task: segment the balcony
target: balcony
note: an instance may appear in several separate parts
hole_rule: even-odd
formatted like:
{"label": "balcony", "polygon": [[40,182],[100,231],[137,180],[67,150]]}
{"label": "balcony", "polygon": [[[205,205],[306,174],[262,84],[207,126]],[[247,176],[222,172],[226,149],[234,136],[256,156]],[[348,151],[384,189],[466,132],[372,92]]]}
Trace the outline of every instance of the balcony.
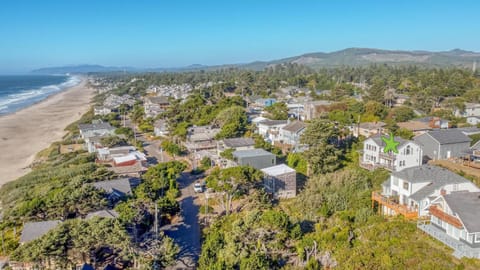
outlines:
{"label": "balcony", "polygon": [[368,163],[363,161],[363,156],[360,156],[359,161],[359,166],[362,168],[372,171],[378,168],[383,168],[390,171],[395,171],[395,166],[387,164],[377,163]]}
{"label": "balcony", "polygon": [[385,159],[385,160],[389,160],[393,162],[395,159],[395,155],[392,153],[385,153],[382,151],[379,152],[379,157]]}
{"label": "balcony", "polygon": [[384,196],[377,192],[372,192],[372,208],[375,201],[380,205],[384,206],[392,210],[397,214],[401,214],[402,215],[406,218],[411,220],[415,220],[418,219],[418,213],[417,211],[412,209],[405,205],[402,205],[395,201],[390,197]]}
{"label": "balcony", "polygon": [[429,209],[430,214],[438,218],[443,221],[452,225],[459,229],[461,229],[464,227],[459,219],[444,212],[434,205],[431,205]]}

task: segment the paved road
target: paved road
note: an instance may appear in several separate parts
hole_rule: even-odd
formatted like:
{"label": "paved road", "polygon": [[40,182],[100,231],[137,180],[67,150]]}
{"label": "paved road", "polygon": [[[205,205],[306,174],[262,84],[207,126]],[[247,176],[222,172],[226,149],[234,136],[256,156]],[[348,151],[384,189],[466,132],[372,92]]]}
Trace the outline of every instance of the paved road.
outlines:
{"label": "paved road", "polygon": [[175,224],[162,227],[166,235],[170,236],[180,247],[180,253],[177,261],[177,265],[168,269],[195,269],[201,250],[201,233],[198,220],[199,206],[194,204],[195,194],[193,190],[193,184],[195,181],[195,177],[188,173],[183,173],[178,182],[181,190],[180,205],[181,208],[182,220]]}

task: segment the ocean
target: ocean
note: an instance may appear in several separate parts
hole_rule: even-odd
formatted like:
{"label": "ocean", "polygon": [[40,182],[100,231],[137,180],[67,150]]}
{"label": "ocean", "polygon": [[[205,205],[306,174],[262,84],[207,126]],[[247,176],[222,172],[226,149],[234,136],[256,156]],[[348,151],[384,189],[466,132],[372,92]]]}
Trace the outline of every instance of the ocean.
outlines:
{"label": "ocean", "polygon": [[0,115],[12,113],[24,108],[32,105],[40,101],[45,99],[49,96],[80,83],[80,78],[73,76],[35,75],[0,75]]}

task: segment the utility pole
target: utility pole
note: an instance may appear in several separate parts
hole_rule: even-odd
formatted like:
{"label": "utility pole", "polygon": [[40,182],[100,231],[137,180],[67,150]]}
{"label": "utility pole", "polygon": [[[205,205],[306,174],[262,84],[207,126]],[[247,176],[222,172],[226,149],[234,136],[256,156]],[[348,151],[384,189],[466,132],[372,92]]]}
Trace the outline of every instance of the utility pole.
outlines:
{"label": "utility pole", "polygon": [[155,216],[154,223],[155,239],[158,239],[158,206],[156,201],[155,204]]}

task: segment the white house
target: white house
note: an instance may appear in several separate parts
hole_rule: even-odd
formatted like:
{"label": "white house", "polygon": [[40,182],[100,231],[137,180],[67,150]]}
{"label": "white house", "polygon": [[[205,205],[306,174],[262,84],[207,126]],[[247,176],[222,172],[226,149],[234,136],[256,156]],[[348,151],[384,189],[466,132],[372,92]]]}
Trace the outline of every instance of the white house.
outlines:
{"label": "white house", "polygon": [[113,127],[108,123],[107,123],[99,122],[101,123],[85,124],[80,124],[78,125],[81,137],[84,139],[88,137],[96,136],[109,135],[114,135],[115,128]]}
{"label": "white house", "polygon": [[279,139],[278,142],[282,145],[280,146],[285,146],[293,150],[300,151],[300,138],[301,136],[304,132],[306,128],[306,124],[304,122],[300,121],[292,121],[285,126],[280,129]]}
{"label": "white house", "polygon": [[288,120],[266,120],[259,122],[257,125],[257,130],[260,135],[264,137],[265,140],[270,142],[272,143],[275,141],[279,140],[280,134],[280,129],[284,127],[288,124]]}
{"label": "white house", "polygon": [[155,136],[168,136],[169,132],[168,128],[168,124],[165,120],[161,119],[160,119],[154,122],[154,132]]}
{"label": "white house", "polygon": [[477,186],[467,179],[460,176],[444,168],[430,165],[425,165],[414,167],[391,173],[390,178],[383,183],[382,195],[374,194],[373,199],[381,205],[384,214],[389,215],[402,214],[408,217],[419,217],[429,215],[429,207],[434,199],[442,194],[449,194],[456,191],[461,191],[476,192],[480,190]]}
{"label": "white house", "polygon": [[455,116],[460,117],[477,116],[480,116],[480,104],[476,103],[465,103],[465,108],[464,110],[460,110],[458,109],[454,111]]}
{"label": "white house", "polygon": [[480,259],[480,192],[453,192],[449,194],[444,194],[434,199],[429,207],[430,217],[430,223],[419,224],[419,228],[450,247],[455,250],[453,254],[456,258],[467,257]]}
{"label": "white house", "polygon": [[360,166],[367,169],[372,170],[381,167],[391,171],[399,171],[403,169],[422,165],[423,152],[420,145],[412,141],[403,139],[399,137],[393,138],[400,144],[397,146],[398,154],[391,151],[384,153],[385,144],[381,138],[381,135],[374,135],[364,141],[363,153],[360,158]]}

